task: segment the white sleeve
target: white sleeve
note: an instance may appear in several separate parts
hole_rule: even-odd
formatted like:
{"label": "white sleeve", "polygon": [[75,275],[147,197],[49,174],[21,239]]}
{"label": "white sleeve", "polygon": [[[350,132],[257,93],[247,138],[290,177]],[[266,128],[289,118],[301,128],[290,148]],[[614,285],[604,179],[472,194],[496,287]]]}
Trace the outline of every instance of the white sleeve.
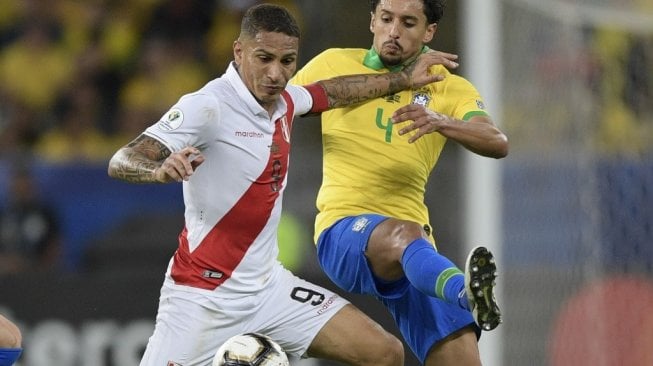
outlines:
{"label": "white sleeve", "polygon": [[313,97],[305,87],[288,84],[286,90],[290,95],[293,100],[295,109],[294,114],[295,116],[307,114],[311,109],[313,105]]}
{"label": "white sleeve", "polygon": [[201,150],[208,144],[206,139],[215,135],[211,131],[218,127],[221,121],[221,111],[219,102],[215,97],[202,93],[189,94],[184,96],[163,115],[160,120],[146,129],[144,133],[160,141],[173,152],[178,151],[188,146],[194,146]]}

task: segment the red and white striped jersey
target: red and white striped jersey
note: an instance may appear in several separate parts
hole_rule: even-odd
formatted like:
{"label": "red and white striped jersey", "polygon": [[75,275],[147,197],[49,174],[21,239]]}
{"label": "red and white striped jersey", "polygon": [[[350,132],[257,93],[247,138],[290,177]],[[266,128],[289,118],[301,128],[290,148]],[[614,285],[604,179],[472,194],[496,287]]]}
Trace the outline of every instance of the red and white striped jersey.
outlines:
{"label": "red and white striped jersey", "polygon": [[205,161],[183,185],[185,209],[185,226],[179,237],[179,246],[170,262],[166,276],[166,284],[176,287],[181,286],[189,291],[208,290],[222,297],[237,297],[260,289],[267,281],[278,254],[277,232],[282,206],[282,195],[286,184],[293,116],[308,113],[315,104],[325,103],[322,89],[288,85],[276,104],[276,110],[272,117],[258,103],[244,84],[234,66],[230,65],[224,75],[211,81],[198,91],[184,96],[155,124],[146,129],[145,134],[160,141],[173,152],[192,145],[203,151]]}

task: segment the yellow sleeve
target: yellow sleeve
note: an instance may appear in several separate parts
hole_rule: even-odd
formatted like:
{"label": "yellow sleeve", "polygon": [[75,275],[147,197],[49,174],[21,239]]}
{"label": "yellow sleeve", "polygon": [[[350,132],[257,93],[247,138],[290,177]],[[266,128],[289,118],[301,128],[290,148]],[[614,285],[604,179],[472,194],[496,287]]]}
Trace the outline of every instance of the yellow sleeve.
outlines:
{"label": "yellow sleeve", "polygon": [[450,74],[445,81],[445,86],[444,95],[441,99],[445,101],[447,113],[457,119],[466,120],[476,115],[488,115],[483,99],[475,87],[467,80],[455,74]]}

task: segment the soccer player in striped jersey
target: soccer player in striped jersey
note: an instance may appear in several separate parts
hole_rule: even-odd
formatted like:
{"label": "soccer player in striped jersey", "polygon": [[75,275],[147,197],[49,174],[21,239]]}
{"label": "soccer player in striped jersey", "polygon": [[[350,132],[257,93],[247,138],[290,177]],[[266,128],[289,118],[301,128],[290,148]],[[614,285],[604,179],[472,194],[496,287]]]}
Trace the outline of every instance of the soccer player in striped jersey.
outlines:
{"label": "soccer player in striped jersey", "polygon": [[295,116],[319,112],[395,92],[407,87],[424,85],[442,80],[441,75],[427,72],[430,66],[437,64],[455,67],[452,54],[428,52],[408,69],[390,73],[341,77],[300,86],[286,85],[296,70],[300,30],[286,9],[272,5],[258,5],[249,9],[243,18],[240,36],[234,43],[234,60],[222,76],[209,82],[198,91],[184,96],[142,134],[115,153],[109,163],[108,173],[112,177],[135,183],[183,182],[185,225],[179,237],[179,245],[168,266],[161,292],[154,333],[148,343],[140,365],[209,365],[218,347],[231,336],[252,331],[268,335],[291,356],[326,358],[352,365],[403,365],[404,356],[402,343],[337,294],[301,279],[284,269],[278,261],[277,232],[288,166],[292,127]]}

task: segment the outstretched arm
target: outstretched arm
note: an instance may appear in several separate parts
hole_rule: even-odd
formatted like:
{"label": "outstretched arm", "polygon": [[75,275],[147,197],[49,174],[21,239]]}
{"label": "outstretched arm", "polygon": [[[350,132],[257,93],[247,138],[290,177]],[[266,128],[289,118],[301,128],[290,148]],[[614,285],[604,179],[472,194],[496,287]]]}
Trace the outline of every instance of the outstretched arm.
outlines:
{"label": "outstretched arm", "polygon": [[436,51],[429,51],[421,55],[411,64],[401,71],[381,74],[369,74],[342,76],[317,82],[326,92],[328,99],[328,109],[341,107],[394,93],[409,88],[418,88],[427,84],[443,80],[443,75],[429,73],[429,68],[434,65],[441,65],[451,68],[455,68],[459,65],[455,62],[457,55]]}
{"label": "outstretched arm", "polygon": [[199,166],[205,159],[197,148],[188,147],[173,153],[159,141],[142,133],[140,136],[116,152],[109,162],[108,173],[111,177],[134,183],[163,183],[186,180],[193,174],[195,168]]}

